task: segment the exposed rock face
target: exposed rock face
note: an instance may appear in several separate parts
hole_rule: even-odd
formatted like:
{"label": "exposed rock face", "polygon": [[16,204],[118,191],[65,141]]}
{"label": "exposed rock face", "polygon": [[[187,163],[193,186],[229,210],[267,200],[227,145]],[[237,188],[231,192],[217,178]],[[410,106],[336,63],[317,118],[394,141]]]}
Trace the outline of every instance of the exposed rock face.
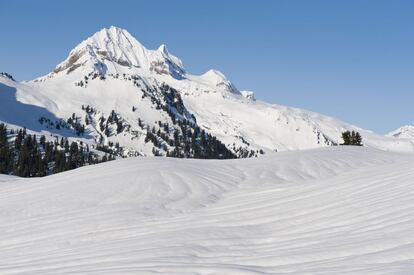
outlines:
{"label": "exposed rock face", "polygon": [[70,55],[67,61],[67,62],[61,64],[56,67],[53,72],[56,73],[58,73],[68,69],[68,72],[66,73],[69,73],[73,71],[77,68],[81,66],[81,64],[75,64],[85,53],[85,51],[78,51],[80,52],[76,52]]}
{"label": "exposed rock face", "polygon": [[13,81],[15,81],[12,75],[9,74],[5,72],[0,72],[0,76],[7,78]]}

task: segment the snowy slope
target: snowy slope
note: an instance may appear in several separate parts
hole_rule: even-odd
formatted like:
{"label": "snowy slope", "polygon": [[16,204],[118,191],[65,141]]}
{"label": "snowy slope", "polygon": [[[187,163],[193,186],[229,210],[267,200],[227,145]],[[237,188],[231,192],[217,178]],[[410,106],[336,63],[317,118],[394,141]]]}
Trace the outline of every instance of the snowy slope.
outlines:
{"label": "snowy slope", "polygon": [[414,126],[410,125],[405,125],[387,134],[387,136],[404,139],[410,139],[414,140]]}
{"label": "snowy slope", "polygon": [[[152,155],[154,144],[145,142],[145,135],[151,128],[160,129],[158,122],[173,124],[173,119],[164,106],[170,108],[172,103],[183,101],[184,114],[178,116],[196,123],[202,129],[216,137],[231,150],[240,154],[239,148],[248,151],[254,151],[257,156],[260,149],[266,152],[275,151],[298,150],[334,145],[341,142],[341,133],[346,130],[357,130],[361,132],[366,146],[384,150],[414,152],[414,144],[409,140],[397,140],[391,137],[385,137],[324,115],[304,110],[271,104],[255,100],[252,92],[240,91],[219,71],[211,70],[199,76],[186,72],[181,60],[170,53],[164,44],[155,50],[148,50],[125,30],[113,27],[98,32],[75,47],[69,54],[68,58],[56,66],[55,70],[47,75],[28,82],[19,83],[0,75],[0,97],[8,97],[0,102],[0,106],[12,104],[0,109],[0,120],[11,124],[23,126],[39,131],[49,131],[55,135],[76,136],[73,132],[62,132],[38,123],[39,117],[46,117],[52,122],[61,119],[66,121],[74,112],[80,123],[85,123],[87,113],[81,107],[90,105],[96,111],[89,119],[93,121],[86,128],[85,142],[102,144],[119,143],[126,153],[145,155]],[[107,120],[113,110],[121,119],[125,129],[118,133],[112,124],[106,133],[98,124],[102,117]],[[180,93],[172,102],[165,102],[165,93],[161,90],[164,84]],[[172,148],[166,142],[162,142],[161,155]],[[23,106],[24,117],[15,118]],[[144,126],[138,127],[138,118],[143,122]],[[166,135],[171,139],[173,129]]]}
{"label": "snowy slope", "polygon": [[414,156],[385,152],[367,148],[334,147],[300,152],[284,152],[255,159],[222,161],[184,160],[161,158],[130,158],[78,169],[44,178],[26,179],[0,175],[0,274],[261,274],[410,274],[414,267]]}

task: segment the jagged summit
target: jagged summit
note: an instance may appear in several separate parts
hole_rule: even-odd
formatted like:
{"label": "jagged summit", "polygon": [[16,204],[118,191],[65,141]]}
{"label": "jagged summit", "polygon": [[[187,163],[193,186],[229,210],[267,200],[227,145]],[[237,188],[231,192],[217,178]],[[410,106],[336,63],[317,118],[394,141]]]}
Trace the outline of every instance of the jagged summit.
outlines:
{"label": "jagged summit", "polygon": [[181,60],[169,53],[165,45],[161,45],[158,50],[148,50],[126,30],[112,26],[109,28],[105,28],[99,31],[76,46],[69,54],[68,58],[58,65],[51,75],[63,73],[69,74],[75,71],[88,71],[92,70],[102,75],[109,73],[133,73],[137,72],[144,73],[153,73],[167,75],[177,78],[183,77],[185,73]]}
{"label": "jagged summit", "polygon": [[[64,61],[57,65],[55,69],[48,75],[34,80],[35,82],[42,81],[53,78],[57,75],[69,75],[73,73],[78,73],[78,79],[91,74],[96,73],[102,76],[109,74],[122,74],[146,76],[169,76],[175,79],[185,79],[189,77],[184,68],[182,61],[177,57],[171,54],[166,45],[162,43],[156,50],[149,50],[136,39],[126,30],[112,25],[111,27],[102,29],[80,43],[72,50]],[[224,74],[216,70],[210,70],[198,77],[200,82],[221,90],[236,94],[241,94],[236,87]]]}

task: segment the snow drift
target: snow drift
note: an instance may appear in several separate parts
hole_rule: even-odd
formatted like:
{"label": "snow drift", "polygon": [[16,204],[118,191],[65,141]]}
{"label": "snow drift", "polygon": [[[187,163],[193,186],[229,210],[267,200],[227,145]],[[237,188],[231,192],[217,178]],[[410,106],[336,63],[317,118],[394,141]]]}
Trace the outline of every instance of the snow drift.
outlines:
{"label": "snow drift", "polygon": [[414,156],[392,153],[364,148],[335,147],[299,152],[284,152],[256,159],[219,161],[169,159],[165,158],[131,158],[83,168],[43,178],[25,179],[0,175],[0,240],[0,274],[239,274],[410,274],[414,267]]}

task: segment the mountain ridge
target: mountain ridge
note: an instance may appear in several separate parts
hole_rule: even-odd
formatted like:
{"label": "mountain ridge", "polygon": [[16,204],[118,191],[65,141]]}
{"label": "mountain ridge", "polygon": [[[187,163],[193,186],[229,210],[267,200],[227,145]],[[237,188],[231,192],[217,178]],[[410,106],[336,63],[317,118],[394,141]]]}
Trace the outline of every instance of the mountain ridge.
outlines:
{"label": "mountain ridge", "polygon": [[414,125],[405,125],[387,134],[387,136],[403,139],[414,139]]}
{"label": "mountain ridge", "polygon": [[[182,61],[178,58],[170,54],[165,44],[163,44],[156,50],[148,50],[126,30],[112,26],[111,27],[102,29],[80,43],[72,50],[64,61],[57,65],[55,69],[46,76],[51,77],[62,72],[69,74],[79,68],[86,67],[102,75],[106,74],[108,70],[114,73],[123,73],[132,68],[141,69],[137,72],[150,71],[156,71],[160,73],[168,73],[173,76],[178,77],[185,73]],[[43,80],[48,78],[41,77],[36,80]]]}
{"label": "mountain ridge", "polygon": [[[356,130],[361,132],[364,144],[369,147],[393,151],[414,152],[414,144],[409,140],[397,140],[391,137],[382,136],[324,115],[309,111],[268,103],[255,99],[253,91],[241,91],[219,71],[212,69],[201,75],[193,75],[186,71],[181,60],[170,53],[164,43],[156,50],[148,50],[127,31],[116,27],[102,29],[77,45],[63,62],[59,63],[51,73],[28,82],[15,82],[0,76],[0,82],[16,90],[15,95],[16,101],[37,106],[44,109],[54,117],[41,118],[38,113],[31,114],[32,122],[24,126],[29,129],[43,127],[42,131],[49,133],[53,136],[65,135],[88,144],[106,146],[117,152],[119,156],[140,155],[153,155],[193,157],[202,153],[201,144],[208,137],[212,143],[222,144],[237,157],[249,157],[276,151],[299,150],[336,145],[341,142],[341,133],[346,130]],[[66,133],[52,127],[57,119],[69,122]],[[85,127],[85,133],[81,136],[76,135],[76,127]],[[0,112],[0,121],[7,122],[7,115]],[[39,125],[39,120],[51,122]]]}

